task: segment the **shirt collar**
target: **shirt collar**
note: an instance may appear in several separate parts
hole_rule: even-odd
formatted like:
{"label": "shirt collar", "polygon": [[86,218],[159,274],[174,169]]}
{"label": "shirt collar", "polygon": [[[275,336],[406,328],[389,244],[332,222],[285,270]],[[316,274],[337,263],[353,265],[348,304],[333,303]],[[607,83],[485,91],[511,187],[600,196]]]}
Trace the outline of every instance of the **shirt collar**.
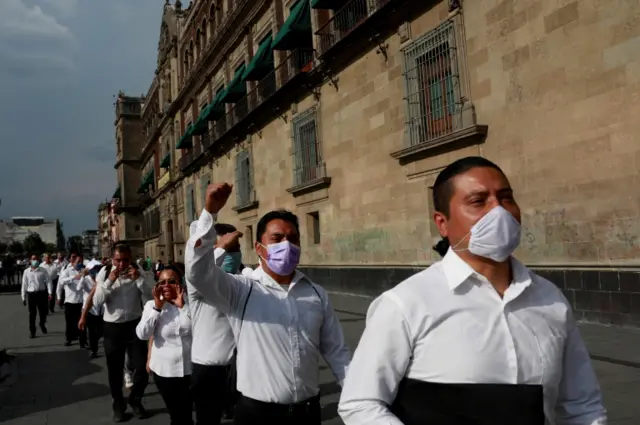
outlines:
{"label": "shirt collar", "polygon": [[[261,281],[262,284],[268,287],[275,288],[282,290],[282,286],[274,280],[260,267],[253,271],[252,277],[256,279]],[[291,289],[297,283],[302,280],[305,279],[310,282],[307,276],[297,270],[295,270],[293,278],[291,282],[290,287]]]}
{"label": "shirt collar", "polygon": [[[447,281],[447,283],[452,291],[457,288],[471,277],[487,280],[486,278],[478,273],[469,266],[464,260],[460,258],[456,252],[450,248],[442,260],[442,269]],[[513,284],[523,289],[529,286],[532,282],[531,276],[528,269],[522,263],[512,256],[510,258],[513,274]]]}

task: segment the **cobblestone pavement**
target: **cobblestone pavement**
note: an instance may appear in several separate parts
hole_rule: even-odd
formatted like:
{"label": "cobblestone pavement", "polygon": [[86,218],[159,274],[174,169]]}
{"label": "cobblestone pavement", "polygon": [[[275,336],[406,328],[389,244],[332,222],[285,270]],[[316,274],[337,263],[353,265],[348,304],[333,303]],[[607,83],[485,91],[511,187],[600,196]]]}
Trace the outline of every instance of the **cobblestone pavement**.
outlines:
{"label": "cobblestone pavement", "polygon": [[[0,295],[0,348],[6,348],[15,356],[18,372],[18,380],[11,386],[0,382],[0,422],[7,425],[78,425],[111,423],[110,401],[104,357],[90,361],[88,353],[75,346],[63,347],[64,318],[61,312],[54,313],[48,320],[49,334],[32,340],[28,338],[26,308],[21,305],[18,295]],[[602,385],[612,425],[630,425],[640,423],[640,404],[634,394],[640,387],[640,331],[584,325],[582,331],[594,359],[594,364]],[[340,316],[349,346],[355,347],[364,326],[364,314],[371,299],[361,297],[332,294],[334,307]],[[323,413],[326,425],[337,425],[342,424],[336,414],[339,389],[327,367],[323,367],[321,372]],[[143,422],[148,425],[168,424],[168,417],[154,384],[149,385],[144,403],[154,416]],[[132,418],[131,423],[140,421]]]}

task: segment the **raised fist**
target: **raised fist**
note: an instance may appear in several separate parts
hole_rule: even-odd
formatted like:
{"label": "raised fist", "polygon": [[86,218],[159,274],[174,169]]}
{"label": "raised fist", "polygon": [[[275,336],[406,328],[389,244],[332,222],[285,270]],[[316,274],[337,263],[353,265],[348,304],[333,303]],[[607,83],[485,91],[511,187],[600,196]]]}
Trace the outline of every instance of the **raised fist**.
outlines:
{"label": "raised fist", "polygon": [[208,186],[206,194],[205,209],[211,214],[216,214],[223,208],[232,192],[232,186],[227,183],[222,183],[220,184],[213,184]]}

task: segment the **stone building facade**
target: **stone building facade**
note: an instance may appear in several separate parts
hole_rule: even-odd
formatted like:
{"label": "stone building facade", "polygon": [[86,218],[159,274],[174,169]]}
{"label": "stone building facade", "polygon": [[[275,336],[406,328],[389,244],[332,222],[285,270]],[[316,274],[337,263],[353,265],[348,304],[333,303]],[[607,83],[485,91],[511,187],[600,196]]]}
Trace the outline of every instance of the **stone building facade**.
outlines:
{"label": "stone building facade", "polygon": [[640,202],[634,191],[640,165],[639,125],[640,101],[640,3],[622,0],[542,1],[491,0],[426,2],[418,0],[252,0],[217,1],[195,0],[184,11],[180,4],[164,6],[157,74],[148,95],[159,112],[147,113],[151,105],[147,103],[142,117],[149,126],[141,163],[143,176],[152,173],[144,198],[145,252],[153,257],[182,261],[188,226],[203,208],[204,192],[208,183],[234,182],[235,197],[218,219],[235,225],[244,233],[243,248],[246,263],[258,262],[252,249],[257,220],[272,208],[287,208],[299,215],[302,235],[302,269],[321,284],[350,292],[378,293],[438,259],[430,247],[440,238],[432,220],[431,188],[439,171],[453,160],[470,155],[483,155],[499,164],[510,179],[523,212],[523,241],[517,256],[561,287],[582,319],[618,324],[640,326],[640,278],[637,270],[640,251]]}

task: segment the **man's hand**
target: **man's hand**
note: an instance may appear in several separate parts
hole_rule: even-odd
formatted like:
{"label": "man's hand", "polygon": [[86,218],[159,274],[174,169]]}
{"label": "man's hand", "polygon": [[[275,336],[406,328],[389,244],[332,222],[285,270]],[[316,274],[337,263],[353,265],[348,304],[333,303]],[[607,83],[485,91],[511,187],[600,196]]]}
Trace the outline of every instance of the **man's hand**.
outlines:
{"label": "man's hand", "polygon": [[52,300],[52,295],[50,294],[49,293],[48,298],[49,301]]}
{"label": "man's hand", "polygon": [[140,274],[138,269],[139,268],[131,266],[128,272],[128,275],[130,279],[135,281],[136,280],[140,277]]}
{"label": "man's hand", "polygon": [[86,326],[86,319],[83,314],[78,323],[78,329],[82,331],[84,331]]}
{"label": "man's hand", "polygon": [[212,214],[216,214],[223,208],[232,192],[232,186],[227,183],[220,184],[213,184],[208,186],[206,196],[205,207],[206,211]]}
{"label": "man's hand", "polygon": [[108,280],[112,282],[112,283],[116,281],[118,277],[118,274],[116,269],[115,269],[111,271],[108,277]]}
{"label": "man's hand", "polygon": [[82,274],[79,273],[75,275],[74,278],[75,280],[79,280],[83,277]]}
{"label": "man's hand", "polygon": [[164,298],[162,296],[162,288],[157,285],[153,288],[152,292],[152,296],[153,294],[155,308],[159,309],[163,309],[162,308],[165,302]]}
{"label": "man's hand", "polygon": [[238,246],[239,242],[239,238],[244,235],[238,231],[233,231],[235,232],[228,233],[220,237],[217,243],[217,247],[226,250],[224,251],[229,251],[230,248]]}

